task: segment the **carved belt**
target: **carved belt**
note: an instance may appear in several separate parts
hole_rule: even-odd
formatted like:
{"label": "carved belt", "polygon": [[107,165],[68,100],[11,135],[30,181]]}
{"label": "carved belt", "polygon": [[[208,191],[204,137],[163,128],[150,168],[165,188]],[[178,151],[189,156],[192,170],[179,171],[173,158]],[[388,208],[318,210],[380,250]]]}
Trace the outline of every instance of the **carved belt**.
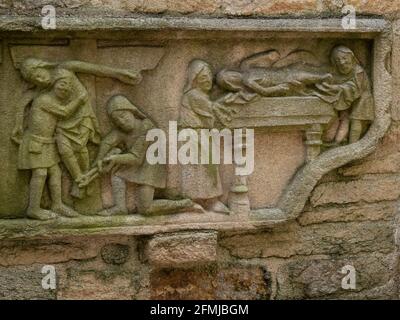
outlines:
{"label": "carved belt", "polygon": [[52,137],[49,138],[36,135],[32,134],[30,134],[31,138],[37,142],[48,144],[55,143],[55,139]]}

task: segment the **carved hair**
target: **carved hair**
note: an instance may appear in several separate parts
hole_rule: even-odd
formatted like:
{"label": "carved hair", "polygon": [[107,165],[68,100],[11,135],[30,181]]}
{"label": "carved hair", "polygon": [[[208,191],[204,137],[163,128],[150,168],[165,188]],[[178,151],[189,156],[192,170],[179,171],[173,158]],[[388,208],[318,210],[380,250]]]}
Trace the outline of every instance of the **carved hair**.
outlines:
{"label": "carved hair", "polygon": [[191,61],[188,68],[188,79],[184,89],[184,93],[188,92],[189,91],[194,88],[194,83],[196,80],[198,76],[203,70],[209,68],[207,69],[211,70],[211,66],[206,62],[202,60],[198,59],[194,59],[196,60]]}
{"label": "carved hair", "polygon": [[30,81],[33,73],[36,69],[41,68],[49,69],[53,68],[57,66],[57,64],[39,59],[33,58],[27,58],[21,63],[19,68],[22,75],[25,80]]}
{"label": "carved hair", "polygon": [[116,111],[129,111],[136,117],[140,119],[142,119],[149,118],[143,113],[135,106],[123,95],[115,95],[108,100],[107,105],[107,112],[109,116],[112,116],[112,113]]}

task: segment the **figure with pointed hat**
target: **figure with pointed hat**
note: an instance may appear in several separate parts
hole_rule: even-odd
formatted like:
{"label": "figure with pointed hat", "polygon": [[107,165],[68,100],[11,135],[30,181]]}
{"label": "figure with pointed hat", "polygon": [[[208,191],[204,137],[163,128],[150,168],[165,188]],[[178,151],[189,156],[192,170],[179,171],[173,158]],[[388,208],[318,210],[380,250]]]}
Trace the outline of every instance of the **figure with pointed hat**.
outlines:
{"label": "figure with pointed hat", "polygon": [[[173,213],[193,207],[192,201],[188,199],[179,200],[159,199],[154,199],[155,189],[162,189],[166,187],[166,166],[159,164],[149,164],[146,160],[146,152],[150,142],[146,141],[146,135],[149,130],[155,128],[155,124],[123,95],[114,95],[107,103],[107,112],[114,127],[102,140],[97,157],[92,166],[97,168],[98,172],[103,173],[109,170],[111,171],[111,181],[114,203],[113,207],[102,210],[97,214],[105,216],[128,214],[128,210],[126,202],[126,182],[136,183],[138,195],[137,213],[144,215],[153,215]],[[121,149],[116,152],[111,151],[118,147]]]}

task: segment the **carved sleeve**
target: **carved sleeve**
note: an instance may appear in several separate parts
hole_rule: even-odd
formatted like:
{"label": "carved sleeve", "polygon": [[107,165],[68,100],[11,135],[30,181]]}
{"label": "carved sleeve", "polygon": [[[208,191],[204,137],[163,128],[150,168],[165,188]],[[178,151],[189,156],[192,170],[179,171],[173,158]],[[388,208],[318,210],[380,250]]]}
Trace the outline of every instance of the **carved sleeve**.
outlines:
{"label": "carved sleeve", "polygon": [[85,73],[90,74],[101,77],[108,77],[115,78],[125,83],[130,84],[135,84],[141,81],[141,77],[140,73],[136,72],[130,72],[126,70],[95,64],[79,61],[68,61],[59,65],[59,67],[75,72],[80,73]]}
{"label": "carved sleeve", "polygon": [[101,142],[100,144],[98,153],[96,158],[94,162],[95,165],[98,161],[103,160],[110,151],[112,149],[116,147],[120,144],[121,140],[117,131],[115,129],[108,134],[107,134]]}
{"label": "carved sleeve", "polygon": [[361,94],[360,89],[356,82],[353,80],[351,80],[339,85],[342,91],[344,102],[349,106],[357,99],[359,98]]}
{"label": "carved sleeve", "polygon": [[135,165],[140,165],[144,162],[148,145],[150,145],[149,144],[148,140],[147,142],[144,134],[136,140],[130,151],[130,155],[132,155],[131,161],[130,164]]}
{"label": "carved sleeve", "polygon": [[64,106],[61,105],[56,103],[51,103],[43,105],[43,109],[48,112],[60,118],[66,118],[73,114],[82,103],[82,99],[76,99]]}
{"label": "carved sleeve", "polygon": [[188,101],[191,108],[195,113],[203,117],[212,118],[213,118],[212,109],[212,102],[206,97],[201,96],[203,95],[196,94],[192,94],[188,97]]}

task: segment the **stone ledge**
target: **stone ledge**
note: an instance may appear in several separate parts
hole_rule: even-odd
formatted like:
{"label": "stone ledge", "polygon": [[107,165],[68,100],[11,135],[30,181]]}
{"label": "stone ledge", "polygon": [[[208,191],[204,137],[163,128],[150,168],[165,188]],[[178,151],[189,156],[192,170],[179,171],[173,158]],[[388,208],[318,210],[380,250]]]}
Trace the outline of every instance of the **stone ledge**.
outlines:
{"label": "stone ledge", "polygon": [[278,209],[264,209],[261,211],[254,211],[246,220],[241,216],[219,214],[210,212],[202,214],[192,213],[182,213],[165,216],[151,217],[145,217],[137,215],[117,216],[111,217],[89,216],[84,216],[77,218],[68,218],[60,217],[54,220],[48,221],[41,221],[26,219],[6,219],[0,220],[0,239],[45,239],[49,238],[53,239],[67,236],[114,235],[131,235],[138,236],[189,230],[248,231],[271,227],[278,224],[285,222]]}
{"label": "stone ledge", "polygon": [[[99,19],[96,17],[78,17],[57,17],[57,31],[102,31],[157,30],[173,30],[228,31],[259,31],[282,32],[314,32],[359,33],[381,33],[390,27],[390,23],[384,19],[374,19],[358,18],[356,29],[344,29],[341,24],[341,19],[249,19],[205,18],[167,17],[140,16],[133,18],[119,17],[121,18],[109,17],[103,17]],[[49,32],[51,30],[44,30],[41,26],[41,17],[19,16],[3,16],[0,16],[0,31],[22,31],[26,32],[39,31]]]}

